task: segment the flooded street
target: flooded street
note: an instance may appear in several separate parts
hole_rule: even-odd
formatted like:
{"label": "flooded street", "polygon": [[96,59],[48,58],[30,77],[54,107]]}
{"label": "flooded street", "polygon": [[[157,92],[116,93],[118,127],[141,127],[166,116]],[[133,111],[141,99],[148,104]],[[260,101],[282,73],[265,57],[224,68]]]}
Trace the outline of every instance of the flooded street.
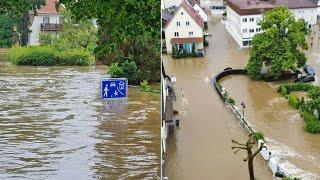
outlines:
{"label": "flooded street", "polygon": [[154,179],[160,175],[160,96],[156,94],[142,93],[136,88],[129,88],[129,97],[127,102],[102,102],[100,98],[100,80],[106,76],[101,73],[106,71],[89,67],[18,67],[5,62],[0,62],[0,179],[117,179],[121,178]]}
{"label": "flooded street", "polygon": [[[247,139],[247,134],[238,123],[230,111],[225,107],[209,80],[226,67],[239,68],[244,68],[247,63],[249,56],[248,50],[240,50],[219,19],[213,19],[208,22],[209,27],[208,31],[213,36],[209,41],[209,47],[206,51],[206,58],[173,60],[170,56],[164,56],[163,60],[167,74],[177,77],[176,87],[177,91],[177,100],[175,109],[179,111],[181,123],[169,140],[168,148],[168,176],[172,179],[240,179],[245,180],[249,178],[246,162],[241,161],[245,156],[244,152],[233,155],[231,139],[235,139],[245,143]],[[305,179],[320,179],[320,135],[311,135],[303,130],[304,123],[297,110],[292,109],[285,99],[277,94],[277,83],[255,82],[244,76],[225,77],[221,83],[235,100],[238,107],[242,101],[246,103],[245,115],[254,129],[260,130],[265,134],[268,146],[270,146],[272,152],[281,158],[288,172]],[[257,179],[275,179],[264,160],[259,156],[255,160],[255,173]],[[307,54],[311,65],[316,69],[316,74],[320,73],[319,60],[319,47],[314,46]],[[315,83],[319,82],[318,77]]]}

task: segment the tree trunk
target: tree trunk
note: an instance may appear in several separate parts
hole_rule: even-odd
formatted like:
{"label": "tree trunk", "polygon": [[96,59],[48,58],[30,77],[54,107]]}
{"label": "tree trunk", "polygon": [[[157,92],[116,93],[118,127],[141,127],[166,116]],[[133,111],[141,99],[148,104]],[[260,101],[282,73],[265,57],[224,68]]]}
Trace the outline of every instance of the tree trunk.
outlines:
{"label": "tree trunk", "polygon": [[252,156],[251,158],[250,156],[248,159],[248,168],[249,172],[250,180],[255,180],[254,175],[253,160]]}
{"label": "tree trunk", "polygon": [[29,29],[29,14],[30,13],[26,12],[23,18],[22,22],[21,37],[21,44],[22,46],[26,46],[28,43]]}

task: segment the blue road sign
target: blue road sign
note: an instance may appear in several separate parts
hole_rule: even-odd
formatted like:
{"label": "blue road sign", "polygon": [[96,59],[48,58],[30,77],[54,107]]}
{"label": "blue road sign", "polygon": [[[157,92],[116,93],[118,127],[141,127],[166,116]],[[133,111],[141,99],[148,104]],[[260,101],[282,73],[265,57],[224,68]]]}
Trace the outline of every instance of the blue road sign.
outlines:
{"label": "blue road sign", "polygon": [[122,99],[127,98],[127,91],[128,87],[127,80],[126,78],[111,78],[109,79],[105,79],[101,81],[101,98],[104,99]]}

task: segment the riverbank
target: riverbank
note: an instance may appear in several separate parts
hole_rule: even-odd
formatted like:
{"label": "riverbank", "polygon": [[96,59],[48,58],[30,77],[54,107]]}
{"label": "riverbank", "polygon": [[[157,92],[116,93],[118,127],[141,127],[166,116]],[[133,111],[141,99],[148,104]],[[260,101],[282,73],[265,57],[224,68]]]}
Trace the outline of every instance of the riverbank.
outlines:
{"label": "riverbank", "polygon": [[8,59],[7,55],[8,57],[8,53],[9,49],[4,48],[0,48],[0,61],[5,61]]}

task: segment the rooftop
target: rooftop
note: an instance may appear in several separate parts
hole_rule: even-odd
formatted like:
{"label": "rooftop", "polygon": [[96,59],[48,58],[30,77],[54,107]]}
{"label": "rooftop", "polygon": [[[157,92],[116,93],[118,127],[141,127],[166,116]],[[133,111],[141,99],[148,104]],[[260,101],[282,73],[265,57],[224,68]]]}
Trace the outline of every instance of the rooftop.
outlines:
{"label": "rooftop", "polygon": [[45,4],[41,9],[37,10],[37,13],[40,14],[52,14],[57,15],[58,13],[56,9],[55,5],[57,1],[58,0],[46,0],[46,3]]}
{"label": "rooftop", "polygon": [[243,15],[258,14],[262,13],[267,10],[273,9],[277,6],[286,6],[291,9],[304,8],[317,8],[317,2],[316,4],[314,0],[227,0],[227,5],[238,13],[238,14]]}

